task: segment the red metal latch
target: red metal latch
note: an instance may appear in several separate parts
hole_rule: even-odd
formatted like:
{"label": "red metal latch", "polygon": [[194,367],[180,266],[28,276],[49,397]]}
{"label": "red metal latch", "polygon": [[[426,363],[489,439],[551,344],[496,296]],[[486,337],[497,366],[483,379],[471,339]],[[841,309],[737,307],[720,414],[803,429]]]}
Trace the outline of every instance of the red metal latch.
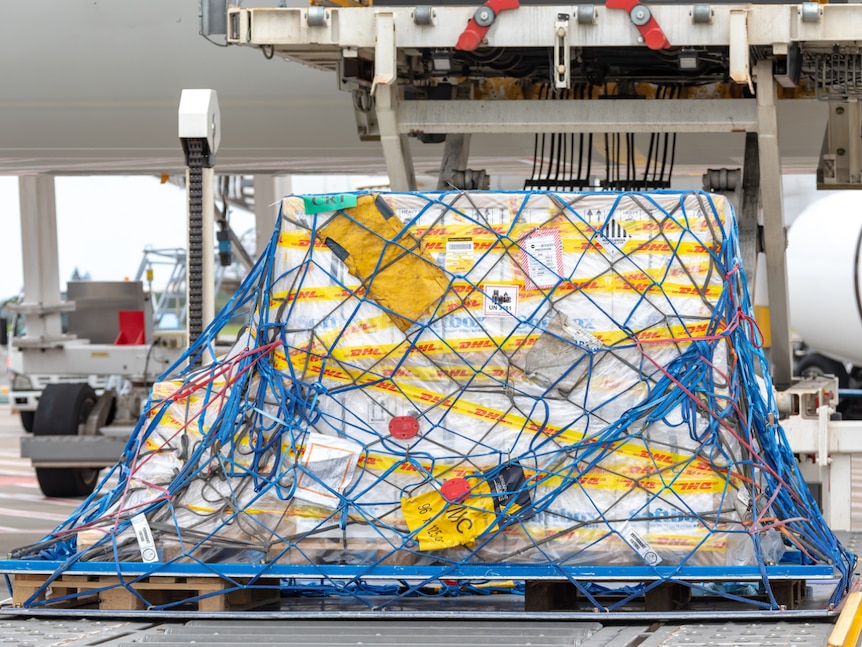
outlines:
{"label": "red metal latch", "polygon": [[455,50],[474,51],[481,43],[500,11],[518,9],[520,5],[518,0],[489,0],[476,9],[473,17],[469,21],[467,26],[459,38]]}
{"label": "red metal latch", "polygon": [[671,46],[650,10],[647,6],[635,0],[606,0],[606,8],[611,9],[622,9],[627,11],[632,22],[637,28],[647,46],[652,50],[666,49]]}

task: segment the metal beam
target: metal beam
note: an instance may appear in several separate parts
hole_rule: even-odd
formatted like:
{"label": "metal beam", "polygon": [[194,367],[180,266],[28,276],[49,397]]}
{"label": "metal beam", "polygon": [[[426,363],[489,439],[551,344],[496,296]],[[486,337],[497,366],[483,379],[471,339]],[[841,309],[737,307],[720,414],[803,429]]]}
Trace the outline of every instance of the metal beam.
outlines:
{"label": "metal beam", "polygon": [[104,468],[115,464],[123,453],[128,443],[128,437],[86,435],[82,436],[23,436],[20,441],[21,458],[30,458],[34,467],[57,468],[69,467],[84,468]]}
{"label": "metal beam", "polygon": [[134,380],[152,380],[168,368],[178,359],[184,349],[171,348],[146,345],[127,345],[93,344],[72,341],[55,348],[43,348],[36,351],[28,351],[23,354],[23,373],[35,374],[68,375],[80,376],[95,375],[122,375]]}
{"label": "metal beam", "polygon": [[[822,17],[816,22],[804,21],[799,4],[749,4],[741,17],[739,4],[711,4],[711,22],[698,24],[693,21],[691,5],[655,4],[649,9],[673,46],[729,46],[733,22],[744,20],[747,43],[752,46],[769,46],[799,42],[828,48],[837,42],[855,43],[862,32],[862,6],[855,4],[828,4],[821,7]],[[375,18],[381,8],[375,7],[326,7],[325,20],[309,22],[309,9],[296,7],[282,8],[229,8],[227,43],[237,45],[272,48],[275,54],[327,69],[335,69],[342,48],[375,48]],[[552,47],[560,8],[553,5],[531,5],[500,14],[486,37],[488,47]],[[408,6],[395,12],[395,27],[399,34],[398,48],[451,48],[476,9],[469,6],[435,6],[434,25],[417,25]],[[596,20],[588,23],[570,22],[570,41],[580,47],[644,47],[627,12],[595,5]]]}
{"label": "metal beam", "polygon": [[399,129],[399,111],[402,104],[399,100],[396,63],[397,55],[394,14],[390,12],[381,12],[376,15],[376,29],[375,74],[372,93],[375,98],[375,106],[381,143],[389,177],[390,187],[397,191],[412,191],[416,189],[415,173],[407,137],[404,131]]}
{"label": "metal beam", "polygon": [[[829,455],[842,454],[862,454],[862,421],[850,420],[828,420],[828,438],[826,444],[826,448]],[[817,420],[806,420],[798,418],[792,418],[788,420],[782,420],[781,424],[787,438],[794,452],[802,454],[817,454],[821,447],[821,438],[822,434]],[[847,486],[849,492],[849,481]]]}
{"label": "metal beam", "polygon": [[779,138],[775,98],[775,83],[772,71],[773,64],[771,60],[765,59],[757,62],[755,69],[757,84],[758,142],[760,166],[760,178],[763,215],[764,246],[772,336],[771,361],[773,382],[779,391],[792,385],[792,353],[790,338],[789,302],[785,253],[787,244],[786,230],[783,219],[783,197],[781,183],[780,154],[778,144]]}
{"label": "metal beam", "polygon": [[738,224],[741,255],[747,281],[752,299],[754,298],[757,261],[760,248],[758,237],[758,227],[760,200],[760,176],[758,135],[754,133],[746,133],[743,171],[741,205],[738,216]]}
{"label": "metal beam", "polygon": [[725,99],[721,100],[681,100],[677,101],[607,100],[567,101],[564,108],[559,102],[538,100],[511,100],[400,101],[397,116],[398,132],[405,134],[434,133],[494,134],[511,133],[579,133],[583,132],[684,133],[739,132],[757,130],[757,105],[752,99]]}

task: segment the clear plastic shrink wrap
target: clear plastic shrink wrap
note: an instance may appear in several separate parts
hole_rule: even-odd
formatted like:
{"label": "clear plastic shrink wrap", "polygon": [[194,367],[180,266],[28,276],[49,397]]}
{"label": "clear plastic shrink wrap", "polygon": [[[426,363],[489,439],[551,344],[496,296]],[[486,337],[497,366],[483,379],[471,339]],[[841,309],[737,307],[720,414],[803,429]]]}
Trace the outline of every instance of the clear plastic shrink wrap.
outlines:
{"label": "clear plastic shrink wrap", "polygon": [[779,560],[786,546],[820,560],[813,546],[837,546],[806,490],[754,375],[765,367],[739,262],[733,212],[722,197],[696,192],[619,193],[454,192],[290,196],[283,200],[277,230],[264,257],[236,299],[249,305],[248,324],[228,356],[202,368],[184,369],[156,384],[116,487],[68,522],[60,535],[75,537],[80,560],[141,560],[133,526],[117,522],[144,513],[163,561],[365,566],[492,563],[507,564],[694,566],[754,565]]}

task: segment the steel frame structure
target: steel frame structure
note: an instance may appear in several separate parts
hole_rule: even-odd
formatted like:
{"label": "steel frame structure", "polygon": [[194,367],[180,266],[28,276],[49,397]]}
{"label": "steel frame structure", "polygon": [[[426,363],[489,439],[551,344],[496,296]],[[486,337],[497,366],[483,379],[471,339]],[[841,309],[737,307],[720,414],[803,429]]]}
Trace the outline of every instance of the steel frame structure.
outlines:
{"label": "steel frame structure", "polygon": [[[570,101],[562,111],[557,103],[539,100],[481,100],[417,101],[404,99],[404,57],[413,49],[449,50],[474,11],[469,7],[433,7],[430,24],[417,24],[417,11],[408,7],[296,8],[228,8],[227,43],[252,47],[323,70],[339,72],[346,57],[374,61],[369,94],[373,99],[373,127],[381,143],[393,190],[415,190],[416,180],[406,138],[415,134],[674,132],[757,132],[764,241],[772,323],[774,382],[783,389],[793,382],[785,262],[786,235],[783,223],[773,58],[751,61],[751,46],[769,46],[774,55],[784,57],[793,45],[804,41],[809,48],[830,49],[836,42],[853,41],[862,31],[862,12],[850,5],[820,7],[814,23],[799,5],[711,5],[707,22],[696,22],[695,6],[652,6],[652,12],[671,43],[681,47],[727,46],[731,80],[758,90],[754,99],[714,99],[659,102],[623,98],[612,102]],[[561,48],[569,52],[573,47],[646,48],[627,12],[595,6],[592,21],[565,20],[565,28],[558,24],[562,16],[578,15],[577,7],[527,6],[500,14],[482,44],[498,48]],[[569,60],[561,57],[560,67],[569,66]]]}

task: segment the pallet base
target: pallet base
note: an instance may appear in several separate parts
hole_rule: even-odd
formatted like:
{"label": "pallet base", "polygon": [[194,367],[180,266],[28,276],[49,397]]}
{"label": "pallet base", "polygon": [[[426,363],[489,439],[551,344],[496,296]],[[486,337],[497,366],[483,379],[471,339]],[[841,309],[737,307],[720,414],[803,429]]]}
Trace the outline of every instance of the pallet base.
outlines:
{"label": "pallet base", "polygon": [[167,605],[209,612],[266,608],[280,601],[279,580],[275,578],[256,580],[253,588],[236,589],[236,584],[247,584],[249,580],[232,582],[216,577],[189,577],[151,576],[135,580],[130,578],[121,583],[117,576],[99,575],[61,575],[42,590],[49,577],[43,574],[15,573],[13,577],[13,606],[22,608],[25,604],[44,603],[55,607],[94,606],[101,610],[138,610]]}
{"label": "pallet base", "polygon": [[[574,611],[593,607],[570,581],[543,581],[526,581],[525,586],[525,612]],[[644,592],[641,598],[645,611],[651,613],[661,613],[683,611],[690,609],[693,600],[692,588],[678,582],[662,582]],[[806,598],[806,581],[801,579],[775,580],[770,583],[776,603],[782,608],[788,610],[799,609]],[[743,595],[739,597],[768,602],[766,595],[750,596]],[[597,600],[607,596],[596,595]]]}

